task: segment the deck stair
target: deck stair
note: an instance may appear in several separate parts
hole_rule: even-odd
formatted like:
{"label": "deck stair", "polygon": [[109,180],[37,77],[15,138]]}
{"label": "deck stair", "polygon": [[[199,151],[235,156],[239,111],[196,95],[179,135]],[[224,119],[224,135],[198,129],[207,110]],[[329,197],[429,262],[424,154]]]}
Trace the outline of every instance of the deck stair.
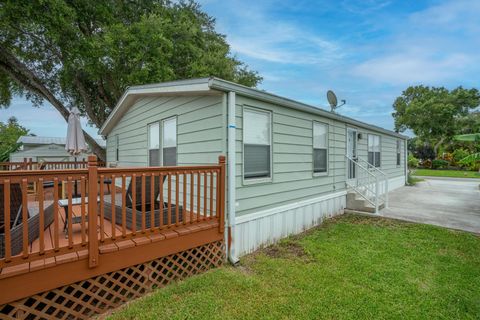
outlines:
{"label": "deck stair", "polygon": [[355,179],[347,179],[347,196],[346,209],[354,211],[373,213],[377,213],[382,209],[388,207],[388,175],[379,169],[361,158],[353,159],[348,156],[345,156],[350,167],[352,167],[355,173]]}

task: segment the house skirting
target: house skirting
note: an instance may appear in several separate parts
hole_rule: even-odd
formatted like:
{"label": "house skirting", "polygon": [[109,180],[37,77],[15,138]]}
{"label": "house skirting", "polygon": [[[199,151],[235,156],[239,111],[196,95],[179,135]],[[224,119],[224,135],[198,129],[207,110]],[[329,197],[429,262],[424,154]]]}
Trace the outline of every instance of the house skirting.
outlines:
{"label": "house skirting", "polygon": [[392,178],[389,179],[389,191],[392,191],[406,185],[406,178],[403,174],[402,176],[400,176]]}
{"label": "house skirting", "polygon": [[281,206],[237,217],[234,238],[234,244],[236,253],[240,256],[250,253],[264,246],[274,243],[279,240],[293,234],[297,234],[321,224],[324,219],[337,215],[342,214],[346,204],[346,191],[338,192]]}

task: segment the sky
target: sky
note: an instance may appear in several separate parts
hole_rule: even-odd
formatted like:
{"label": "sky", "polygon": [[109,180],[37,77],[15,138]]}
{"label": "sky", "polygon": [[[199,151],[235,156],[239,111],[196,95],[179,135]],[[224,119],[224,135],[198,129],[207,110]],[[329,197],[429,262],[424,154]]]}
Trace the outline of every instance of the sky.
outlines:
{"label": "sky", "polygon": [[[453,88],[461,85],[468,88],[480,85],[480,0],[422,1],[355,0],[325,1],[287,0],[282,1],[260,0],[199,0],[203,10],[216,19],[216,30],[225,35],[231,47],[231,53],[265,78],[258,88],[283,96],[329,110],[326,93],[331,88],[337,95],[339,100],[345,99],[347,103],[338,109],[338,113],[393,130],[392,103],[408,86],[420,84]],[[16,97],[8,110],[0,110],[0,122],[11,116],[16,116],[20,123],[37,135],[48,136],[65,136],[66,124],[54,109],[47,105],[37,109],[32,108],[30,102]],[[87,127],[88,132],[96,137],[97,128]]]}

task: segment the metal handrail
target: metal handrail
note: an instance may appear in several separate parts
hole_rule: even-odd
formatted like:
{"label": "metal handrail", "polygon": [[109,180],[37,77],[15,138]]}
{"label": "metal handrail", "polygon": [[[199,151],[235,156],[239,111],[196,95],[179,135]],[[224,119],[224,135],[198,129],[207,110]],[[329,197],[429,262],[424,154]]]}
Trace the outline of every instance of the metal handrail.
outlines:
{"label": "metal handrail", "polygon": [[388,175],[380,169],[376,167],[364,159],[360,158],[357,159],[367,164],[367,167],[371,168],[375,171],[379,173],[384,177],[385,185],[385,207],[388,208],[388,194],[389,190],[388,185]]}
{"label": "metal handrail", "polygon": [[[388,177],[386,173],[377,168],[373,166],[365,160],[360,158],[354,160],[354,159],[346,155],[345,154],[345,158],[353,163],[359,170],[359,172],[367,173],[367,177],[361,177],[356,179],[357,184],[361,180],[367,179],[367,182],[361,181],[362,186],[365,190],[361,190],[358,185],[356,185],[347,182],[347,185],[353,189],[361,196],[370,203],[375,206],[375,212],[378,213],[379,207],[379,198],[383,195],[384,203],[385,207],[388,207]],[[380,179],[384,179],[384,193],[380,195]],[[374,194],[375,198],[373,202],[368,195]],[[362,165],[358,160],[362,162],[367,164],[367,166]],[[372,184],[375,184],[374,188],[368,187]],[[374,169],[375,170],[370,170],[370,167]]]}
{"label": "metal handrail", "polygon": [[[375,175],[366,168],[353,159],[346,155],[345,156],[346,159],[352,161],[355,165],[356,166],[372,178],[375,179],[375,190],[371,190],[368,186],[368,183],[363,185],[367,190],[368,191],[372,193],[374,192],[375,194],[375,201],[372,201],[368,196],[368,194],[364,194],[358,187],[359,186],[352,185],[347,182],[347,186],[348,185],[352,188],[362,197],[367,201],[373,205],[375,206],[375,211],[378,212],[378,205],[379,207],[378,200],[378,176]],[[358,183],[358,178],[357,181]]]}

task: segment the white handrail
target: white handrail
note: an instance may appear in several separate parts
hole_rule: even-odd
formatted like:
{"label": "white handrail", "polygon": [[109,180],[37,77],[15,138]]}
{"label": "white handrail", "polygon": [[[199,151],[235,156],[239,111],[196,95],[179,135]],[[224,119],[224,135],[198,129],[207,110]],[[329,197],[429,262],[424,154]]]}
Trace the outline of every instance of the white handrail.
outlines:
{"label": "white handrail", "polygon": [[388,184],[388,175],[384,172],[370,163],[364,159],[360,158],[357,159],[361,161],[361,162],[366,163],[368,168],[370,168],[379,173],[383,176],[385,185],[385,207],[388,208],[388,195],[389,191]]}
{"label": "white handrail", "polygon": [[[380,203],[379,202],[380,197],[383,196],[384,203],[385,207],[388,207],[388,175],[363,159],[353,159],[345,154],[345,158],[349,161],[349,165],[353,164],[357,169],[358,175],[355,179],[355,184],[347,180],[347,185],[353,189],[362,197],[373,205],[375,206],[375,213],[378,213]],[[383,188],[381,188],[380,179],[384,179]],[[368,166],[361,165],[358,160],[364,163]],[[373,194],[374,200],[373,202],[371,198]],[[371,167],[375,170],[370,170]]]}

